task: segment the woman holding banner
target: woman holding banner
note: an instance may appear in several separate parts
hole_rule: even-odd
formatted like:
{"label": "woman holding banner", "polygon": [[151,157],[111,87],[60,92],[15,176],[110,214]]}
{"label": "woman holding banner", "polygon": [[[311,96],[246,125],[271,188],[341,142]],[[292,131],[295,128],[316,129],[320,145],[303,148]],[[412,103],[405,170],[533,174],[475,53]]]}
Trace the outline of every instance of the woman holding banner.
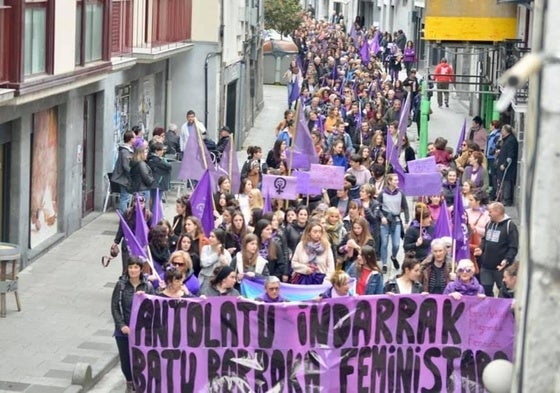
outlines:
{"label": "woman holding banner", "polygon": [[374,248],[366,244],[361,250],[354,264],[352,264],[348,270],[349,275],[357,279],[356,286],[356,294],[361,295],[371,295],[382,294],[384,293],[383,284],[383,274],[377,262],[377,256]]}
{"label": "woman holding banner", "polygon": [[320,222],[311,222],[306,228],[299,243],[296,248],[291,263],[293,271],[292,279],[292,283],[308,285],[311,284],[321,284],[325,281],[328,281],[327,277],[335,271],[335,264],[333,255],[327,235]]}
{"label": "woman holding banner", "polygon": [[423,288],[419,280],[421,275],[420,266],[420,262],[414,258],[413,252],[407,252],[402,265],[402,274],[397,278],[387,281],[384,288],[384,292],[388,294],[418,294],[423,292]]}
{"label": "woman holding banner", "polygon": [[405,251],[415,251],[415,257],[419,260],[423,260],[428,256],[430,249],[430,245],[434,235],[434,227],[432,223],[431,212],[425,203],[417,203],[415,209],[415,218],[406,231],[403,242],[403,247]]}
{"label": "woman holding banner", "polygon": [[457,265],[457,278],[445,286],[444,294],[452,297],[457,300],[460,300],[464,296],[477,296],[482,299],[486,296],[483,287],[474,276],[475,272],[475,268],[473,262],[469,259],[461,259]]}
{"label": "woman holding banner", "polygon": [[127,392],[133,392],[134,390],[131,367],[131,362],[129,350],[129,338],[130,330],[129,326],[133,299],[135,293],[140,293],[155,294],[153,286],[142,274],[144,262],[141,258],[133,256],[127,259],[127,269],[124,275],[118,281],[113,291],[111,302],[111,309],[115,327],[114,336],[117,344],[122,372],[126,380]]}
{"label": "woman holding banner", "polygon": [[422,277],[421,280],[423,286],[423,290],[431,294],[442,294],[447,284],[453,279],[451,271],[452,267],[452,262],[451,257],[447,252],[447,248],[445,242],[441,239],[434,239],[431,243],[431,254],[424,259],[421,264]]}
{"label": "woman holding banner", "polygon": [[267,261],[268,261],[268,269],[269,275],[276,276],[283,282],[287,282],[289,275],[289,268],[285,260],[285,256],[280,245],[281,239],[273,237],[274,232],[271,222],[266,219],[261,219],[256,223],[254,234],[258,240],[258,244],[259,255]]}
{"label": "woman holding banner", "polygon": [[222,265],[224,266],[219,266],[214,269],[212,278],[210,279],[206,288],[201,291],[201,294],[209,297],[218,296],[233,296],[237,297],[241,296],[238,290],[234,288],[237,281],[235,270],[228,265]]}
{"label": "woman holding banner", "polygon": [[225,239],[226,235],[224,230],[219,229],[214,229],[210,234],[208,238],[209,244],[204,246],[201,251],[200,258],[200,263],[201,269],[198,277],[200,282],[201,288],[207,287],[211,278],[215,268],[221,266],[225,265],[229,266],[231,262],[231,255],[225,248]]}
{"label": "woman holding banner", "polygon": [[349,289],[350,291],[350,276],[346,272],[339,270],[332,272],[329,278],[332,286],[326,290],[326,291],[319,295],[319,300],[324,299],[337,298],[341,297],[350,296]]}

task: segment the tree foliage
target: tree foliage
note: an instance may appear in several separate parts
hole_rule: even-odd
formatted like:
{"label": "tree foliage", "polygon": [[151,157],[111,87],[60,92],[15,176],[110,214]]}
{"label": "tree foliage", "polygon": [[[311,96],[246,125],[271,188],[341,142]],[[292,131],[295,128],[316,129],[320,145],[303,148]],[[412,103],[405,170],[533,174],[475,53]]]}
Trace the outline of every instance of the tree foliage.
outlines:
{"label": "tree foliage", "polygon": [[298,28],[303,19],[303,10],[298,0],[264,0],[264,11],[265,29],[273,29],[280,33],[283,36],[292,34],[295,29]]}

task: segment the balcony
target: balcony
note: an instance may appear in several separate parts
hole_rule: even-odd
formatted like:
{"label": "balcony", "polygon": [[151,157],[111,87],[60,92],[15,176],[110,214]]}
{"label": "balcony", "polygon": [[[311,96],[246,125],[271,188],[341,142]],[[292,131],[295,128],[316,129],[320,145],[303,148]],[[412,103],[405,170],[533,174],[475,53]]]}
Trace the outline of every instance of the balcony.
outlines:
{"label": "balcony", "polygon": [[192,0],[138,0],[134,2],[133,19],[135,24],[133,36],[133,56],[137,58],[139,62],[152,62],[168,57],[176,53],[188,50],[193,46],[187,42],[191,38]]}
{"label": "balcony", "polygon": [[5,82],[9,80],[8,76],[9,72],[8,68],[9,52],[9,37],[10,39],[8,23],[9,17],[10,7],[0,5],[0,85]]}

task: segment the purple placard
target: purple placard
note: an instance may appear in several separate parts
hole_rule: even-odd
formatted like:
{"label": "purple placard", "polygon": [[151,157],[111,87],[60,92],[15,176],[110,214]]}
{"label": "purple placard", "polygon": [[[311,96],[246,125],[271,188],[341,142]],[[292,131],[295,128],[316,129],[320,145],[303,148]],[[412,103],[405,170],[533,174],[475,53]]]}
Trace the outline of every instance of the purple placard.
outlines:
{"label": "purple placard", "polygon": [[310,186],[314,188],[319,188],[341,190],[344,186],[344,182],[345,168],[339,166],[327,165],[311,164],[310,175]]}
{"label": "purple placard", "polygon": [[289,199],[287,200],[297,199],[298,194],[297,189],[297,178],[293,176],[285,176],[267,175],[263,175],[262,184],[262,195],[268,195],[269,198],[280,199]]}
{"label": "purple placard", "polygon": [[446,391],[461,392],[465,386],[484,392],[481,377],[484,366],[497,357],[513,360],[514,318],[511,309],[512,300],[465,296],[459,301],[443,295],[361,296],[326,299],[320,302],[264,303],[233,297],[220,297],[177,299],[137,294],[134,298],[131,316],[129,341],[133,378],[138,393],[159,390],[163,392],[186,391],[196,393],[214,391],[287,391],[288,384],[295,391],[358,392],[366,385],[369,392],[394,392],[394,387],[404,385],[403,391]]}
{"label": "purple placard", "polygon": [[400,186],[406,196],[425,196],[440,195],[442,188],[442,181],[441,174],[437,172],[433,173],[425,173],[405,174],[405,183]]}
{"label": "purple placard", "polygon": [[412,174],[425,173],[432,173],[437,172],[436,162],[434,156],[430,156],[425,158],[413,160],[407,162],[408,171]]}
{"label": "purple placard", "polygon": [[322,193],[322,188],[318,187],[312,187],[310,183],[310,176],[309,172],[293,171],[292,174],[294,176],[298,179],[297,186],[297,193],[305,195],[318,195]]}

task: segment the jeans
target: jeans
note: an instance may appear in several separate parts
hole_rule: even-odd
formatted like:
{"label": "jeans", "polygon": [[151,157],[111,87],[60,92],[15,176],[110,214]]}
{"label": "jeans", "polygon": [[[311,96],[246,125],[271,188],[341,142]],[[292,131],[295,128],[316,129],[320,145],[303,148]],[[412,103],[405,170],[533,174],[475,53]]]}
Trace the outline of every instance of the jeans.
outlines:
{"label": "jeans", "polygon": [[[449,83],[438,82],[437,85],[437,96],[438,106],[442,107],[442,98],[443,98],[446,105],[449,103]],[[440,91],[440,90],[444,90],[445,91]]]}
{"label": "jeans", "polygon": [[503,282],[503,270],[499,271],[496,269],[492,269],[480,268],[480,280],[485,292],[486,296],[490,297],[494,297],[494,283],[496,285],[499,290]]}
{"label": "jeans", "polygon": [[120,362],[121,366],[121,370],[127,382],[132,382],[132,377],[131,364],[129,350],[129,340],[128,336],[117,336],[115,337],[118,349]]}
{"label": "jeans", "polygon": [[397,256],[400,245],[401,237],[401,227],[402,223],[399,221],[392,225],[388,224],[381,224],[380,231],[380,249],[381,259],[383,266],[387,265],[387,261],[388,255],[387,251],[389,239],[390,236],[392,245],[391,254],[392,258]]}
{"label": "jeans", "polygon": [[132,198],[132,195],[125,190],[123,186],[121,186],[121,189],[119,199],[119,209],[124,215],[124,213],[128,207]]}

